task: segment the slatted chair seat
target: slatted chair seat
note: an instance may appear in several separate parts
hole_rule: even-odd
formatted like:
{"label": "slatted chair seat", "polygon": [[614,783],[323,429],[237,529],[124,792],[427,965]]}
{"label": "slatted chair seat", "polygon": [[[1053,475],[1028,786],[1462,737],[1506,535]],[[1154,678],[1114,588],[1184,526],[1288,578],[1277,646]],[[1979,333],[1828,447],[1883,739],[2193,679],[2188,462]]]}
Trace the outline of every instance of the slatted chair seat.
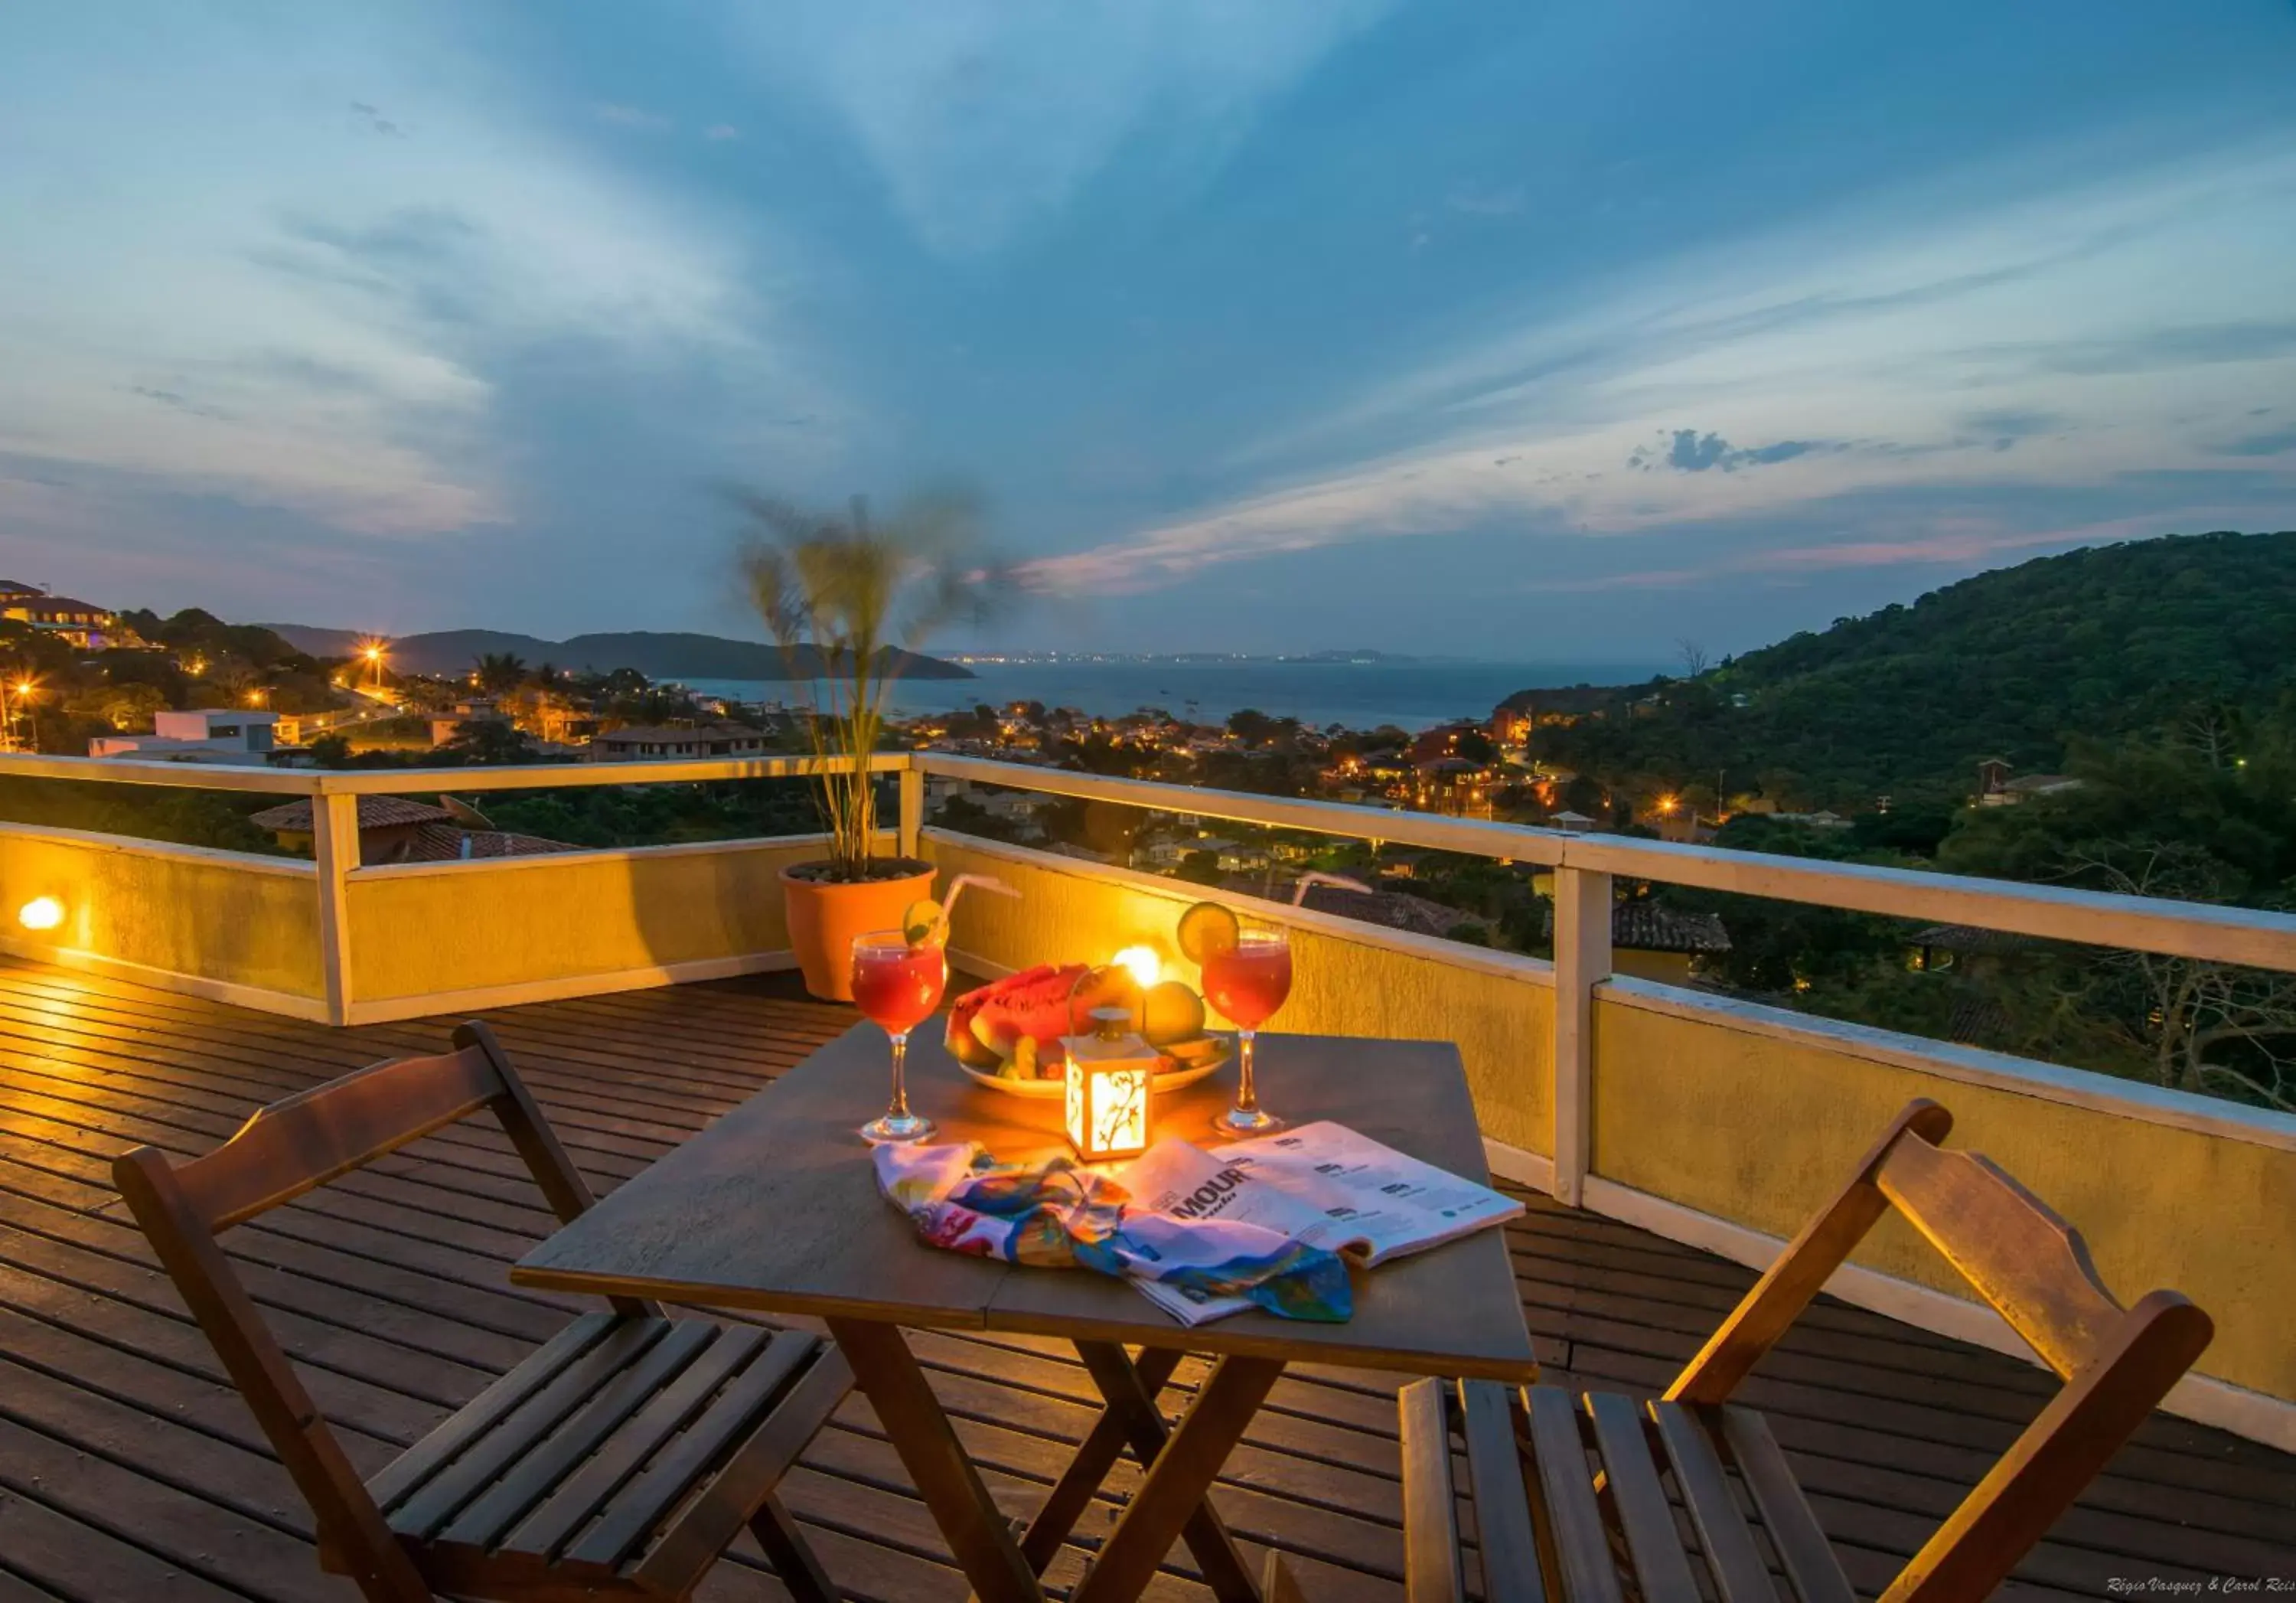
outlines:
{"label": "slatted chair seat", "polygon": [[[684,1597],[748,1523],[755,1499],[735,1488],[771,1488],[851,1385],[841,1357],[816,1336],[715,1322],[600,1313],[581,1317],[366,1484],[390,1527],[422,1560],[433,1586],[450,1591],[529,1571],[535,1583]],[[784,1514],[773,1503],[768,1551],[778,1564],[799,1554]],[[340,1557],[323,1550],[322,1567],[344,1571]]]}
{"label": "slatted chair seat", "polygon": [[[1855,1593],[1761,1414],[1743,1408],[1691,1406],[1536,1385],[1513,1392],[1494,1381],[1423,1381],[1405,1389],[1401,1404],[1408,1442],[1428,1443],[1427,1459],[1406,1453],[1406,1509],[1416,1507],[1409,1482],[1423,1483],[1428,1500],[1455,1497],[1454,1451],[1464,1448],[1475,1524],[1477,1558],[1485,1603],[1544,1603],[1553,1598],[1606,1603],[1638,1597],[1649,1603],[1854,1603]],[[1456,1528],[1414,1516],[1412,1603],[1466,1598],[1465,1550]]]}
{"label": "slatted chair seat", "polygon": [[2156,1290],[2125,1310],[2103,1289],[2078,1233],[1982,1156],[1939,1148],[1951,1115],[1925,1099],[1901,1112],[1842,1190],[1797,1237],[1660,1399],[1640,1403],[1620,1394],[1423,1379],[1400,1393],[1408,1603],[1461,1603],[1470,1593],[1458,1493],[1471,1497],[1474,1556],[1485,1603],[1849,1603],[1856,1596],[1765,1418],[1727,1399],[1886,1210],[1897,1208],[2067,1383],[1882,1593],[1883,1603],[1973,1603],[1999,1584],[2195,1360],[2213,1335],[2208,1316],[2176,1292]]}
{"label": "slatted chair seat", "polygon": [[686,1599],[743,1528],[754,1533],[792,1598],[830,1603],[840,1595],[774,1492],[783,1475],[853,1387],[850,1369],[834,1347],[812,1335],[666,1315],[652,1303],[626,1298],[578,1318],[363,1485],[217,1243],[217,1234],[480,1109],[495,1112],[560,1219],[570,1220],[591,1205],[588,1189],[490,1033],[475,1023],[456,1031],[453,1054],[379,1064],[261,1110],[221,1148],[183,1165],[148,1147],[120,1157],[113,1170],[124,1196],[317,1518],[321,1568],[352,1577],[370,1600],[414,1603],[437,1593],[532,1603],[611,1597]]}

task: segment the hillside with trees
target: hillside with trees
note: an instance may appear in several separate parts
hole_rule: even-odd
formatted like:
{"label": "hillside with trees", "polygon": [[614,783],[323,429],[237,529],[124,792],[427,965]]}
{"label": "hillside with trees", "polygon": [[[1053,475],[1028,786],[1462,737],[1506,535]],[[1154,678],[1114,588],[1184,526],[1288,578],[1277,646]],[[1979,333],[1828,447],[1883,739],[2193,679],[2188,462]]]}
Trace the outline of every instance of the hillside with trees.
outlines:
{"label": "hillside with trees", "polygon": [[[2296,532],[2248,535],[2224,532],[2142,541],[2077,551],[1986,573],[1816,633],[1804,633],[1694,674],[1613,692],[1595,713],[1536,731],[1534,754],[1628,791],[1720,782],[1726,794],[1758,793],[1789,810],[1829,806],[1845,812],[1874,806],[1877,797],[1933,802],[1968,794],[1980,759],[2002,758],[2021,773],[2060,769],[2075,738],[2115,739],[2187,725],[2194,740],[2222,740],[2240,719],[2268,711],[2296,684]],[[1524,692],[1511,703],[1536,706],[1554,693]]]}

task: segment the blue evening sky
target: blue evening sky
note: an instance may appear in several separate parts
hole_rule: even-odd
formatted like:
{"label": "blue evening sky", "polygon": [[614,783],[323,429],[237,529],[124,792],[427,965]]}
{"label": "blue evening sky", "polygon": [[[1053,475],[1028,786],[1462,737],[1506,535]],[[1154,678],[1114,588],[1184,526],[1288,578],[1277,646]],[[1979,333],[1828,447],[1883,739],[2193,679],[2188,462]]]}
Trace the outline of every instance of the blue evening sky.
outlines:
{"label": "blue evening sky", "polygon": [[111,603],[375,629],[742,628],[726,573],[728,478],[828,502],[958,473],[981,485],[1040,596],[998,633],[1004,644],[1277,650],[1354,645],[1554,661],[1652,660],[1685,636],[1731,651],[2052,549],[2176,530],[2296,526],[2296,9],[2286,0],[1937,0],[1917,6],[1819,0],[800,0],[797,3],[113,4],[11,5],[0,18],[0,572]]}

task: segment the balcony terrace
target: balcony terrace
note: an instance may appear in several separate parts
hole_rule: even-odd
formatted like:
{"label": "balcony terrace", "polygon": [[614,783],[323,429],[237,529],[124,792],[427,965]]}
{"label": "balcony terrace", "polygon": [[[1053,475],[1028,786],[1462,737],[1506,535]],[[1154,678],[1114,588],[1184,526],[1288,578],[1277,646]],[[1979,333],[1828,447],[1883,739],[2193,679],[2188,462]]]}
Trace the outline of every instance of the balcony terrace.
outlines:
{"label": "balcony terrace", "polygon": [[[0,825],[0,903],[55,897],[57,928],[7,931],[0,969],[0,1599],[350,1597],[316,1566],[307,1510],[110,1188],[110,1158],[141,1142],[187,1155],[216,1146],[256,1106],[384,1056],[437,1048],[459,1017],[489,1017],[594,1188],[611,1189],[852,1023],[850,1011],[803,999],[788,974],[774,871],[813,849],[791,838],[441,864],[357,864],[356,794],[787,777],[806,764],[773,760],[347,775],[14,759],[9,772],[313,796],[316,862],[251,857],[48,829]],[[1494,1167],[1531,1203],[1510,1240],[1527,1319],[1550,1378],[1644,1393],[1663,1385],[1888,1115],[1915,1093],[1956,1109],[1956,1142],[1987,1151],[2080,1225],[2116,1292],[2176,1285],[2216,1315],[2219,1336],[2196,1371],[2023,1566],[2007,1596],[2102,1595],[2112,1581],[2296,1574],[2295,1119],[1613,976],[1606,948],[1611,875],[1658,878],[1956,923],[2296,969],[2296,920],[2237,913],[1164,787],[960,760],[898,758],[902,842],[948,868],[994,868],[1024,897],[970,900],[956,917],[957,962],[979,974],[1168,937],[1185,885],[922,827],[922,771],[1543,863],[1558,876],[1555,964],[1287,910],[1300,958],[1288,1028],[1456,1040],[1467,1065]],[[504,1272],[551,1224],[494,1131],[458,1125],[226,1238],[363,1470],[414,1440],[569,1317],[571,1302],[512,1288]],[[2053,1390],[1988,1312],[1948,1293],[1915,1238],[1881,1234],[1748,1387],[1772,1418],[1855,1585],[1880,1587]],[[1246,1547],[1281,1546],[1315,1599],[1401,1598],[1395,1377],[1308,1368],[1283,1381],[1217,1495]],[[857,1598],[956,1599],[965,1589],[864,1400],[856,1395],[784,1489],[837,1579]],[[1051,1342],[918,1332],[933,1384],[1013,1513],[1037,1498],[1094,1418],[1082,1368]],[[750,1550],[722,1565],[706,1597],[781,1596]],[[1105,1523],[1086,1522],[1048,1579],[1071,1579]],[[1177,1550],[1156,1596],[1201,1598]]]}

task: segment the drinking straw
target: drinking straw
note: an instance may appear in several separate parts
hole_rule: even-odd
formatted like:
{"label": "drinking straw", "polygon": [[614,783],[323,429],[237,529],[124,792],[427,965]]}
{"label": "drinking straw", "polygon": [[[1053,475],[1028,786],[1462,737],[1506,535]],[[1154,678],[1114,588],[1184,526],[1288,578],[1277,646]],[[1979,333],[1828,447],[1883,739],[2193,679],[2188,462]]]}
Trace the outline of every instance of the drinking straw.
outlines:
{"label": "drinking straw", "polygon": [[1303,905],[1306,892],[1314,884],[1323,884],[1360,893],[1374,893],[1374,888],[1356,879],[1333,874],[1311,870],[1302,874],[1296,883],[1292,905],[1298,907]]}
{"label": "drinking straw", "polygon": [[945,945],[953,913],[960,894],[969,886],[977,885],[985,891],[1018,900],[1021,893],[997,877],[988,875],[960,874],[953,878],[941,901],[941,911],[937,932]]}

